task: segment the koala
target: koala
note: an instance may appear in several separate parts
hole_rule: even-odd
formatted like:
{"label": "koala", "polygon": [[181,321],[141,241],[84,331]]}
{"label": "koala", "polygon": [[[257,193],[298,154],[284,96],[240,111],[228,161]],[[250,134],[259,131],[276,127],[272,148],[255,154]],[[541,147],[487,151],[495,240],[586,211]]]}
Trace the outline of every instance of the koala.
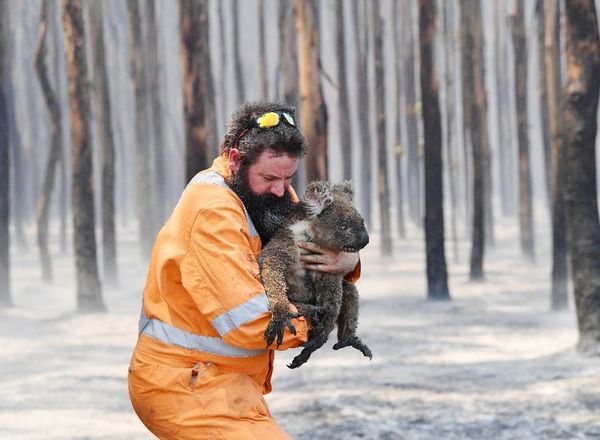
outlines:
{"label": "koala", "polygon": [[[333,346],[335,350],[351,345],[371,359],[372,353],[356,334],[358,318],[358,292],[355,286],[339,276],[317,271],[304,270],[300,262],[300,254],[305,251],[295,244],[301,241],[311,241],[320,246],[343,252],[357,252],[368,244],[369,237],[362,217],[352,205],[353,189],[349,181],[331,186],[326,182],[315,181],[309,184],[301,201],[295,206],[284,224],[278,229],[259,255],[260,274],[269,302],[272,318],[264,335],[268,347],[277,337],[277,344],[281,344],[286,327],[295,334],[295,328],[290,320],[302,315],[312,317],[312,323],[318,323],[318,327],[311,329],[308,340],[300,354],[296,356],[288,367],[297,368],[306,362],[314,351],[323,346],[337,323],[338,329],[338,342]],[[296,306],[299,314],[292,314],[289,310],[290,301]]]}

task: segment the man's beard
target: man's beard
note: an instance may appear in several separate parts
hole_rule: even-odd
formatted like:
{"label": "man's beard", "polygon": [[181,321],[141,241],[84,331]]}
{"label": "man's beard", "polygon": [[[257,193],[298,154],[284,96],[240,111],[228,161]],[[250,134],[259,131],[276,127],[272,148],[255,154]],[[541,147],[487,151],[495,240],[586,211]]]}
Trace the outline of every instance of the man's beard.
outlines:
{"label": "man's beard", "polygon": [[289,191],[285,190],[284,195],[280,197],[270,193],[259,195],[255,194],[250,188],[248,177],[248,166],[243,165],[238,172],[233,175],[229,183],[231,188],[238,196],[242,201],[260,237],[263,246],[271,239],[273,235],[286,220],[294,205],[291,198]]}

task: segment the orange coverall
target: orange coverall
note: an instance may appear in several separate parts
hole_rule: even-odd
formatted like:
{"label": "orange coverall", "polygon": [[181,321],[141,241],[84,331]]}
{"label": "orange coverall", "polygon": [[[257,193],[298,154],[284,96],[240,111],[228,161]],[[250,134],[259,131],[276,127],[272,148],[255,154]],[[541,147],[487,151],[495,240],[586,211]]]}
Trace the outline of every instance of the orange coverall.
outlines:
{"label": "orange coverall", "polygon": [[[185,189],[170,218],[158,234],[152,253],[144,293],[138,340],[132,356],[128,374],[129,394],[135,411],[146,427],[161,439],[291,439],[272,418],[262,395],[270,392],[275,346],[266,349],[263,334],[271,318],[256,259],[261,247],[260,239],[241,201],[226,184],[224,178],[230,175],[226,157],[216,158],[212,167],[197,174]],[[307,340],[308,325],[303,317],[293,320],[298,334],[294,335],[286,329],[281,349],[296,347]],[[347,278],[353,281],[359,276],[360,266]]]}

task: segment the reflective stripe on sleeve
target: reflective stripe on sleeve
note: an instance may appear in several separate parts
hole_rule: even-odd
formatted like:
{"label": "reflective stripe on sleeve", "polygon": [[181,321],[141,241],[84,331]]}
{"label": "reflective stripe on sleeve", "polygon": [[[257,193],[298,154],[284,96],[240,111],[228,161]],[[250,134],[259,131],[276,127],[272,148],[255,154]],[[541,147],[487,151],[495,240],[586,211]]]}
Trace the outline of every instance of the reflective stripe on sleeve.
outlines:
{"label": "reflective stripe on sleeve", "polygon": [[140,333],[159,340],[168,344],[206,353],[230,357],[251,357],[263,354],[266,350],[253,350],[245,349],[233,346],[226,343],[219,337],[202,336],[185,331],[165,323],[155,318],[149,320],[142,311],[139,324]]}
{"label": "reflective stripe on sleeve", "polygon": [[258,317],[264,313],[268,312],[268,300],[266,294],[261,294],[232,309],[218,316],[218,317],[211,321],[211,324],[216,331],[222,336],[244,324]]}

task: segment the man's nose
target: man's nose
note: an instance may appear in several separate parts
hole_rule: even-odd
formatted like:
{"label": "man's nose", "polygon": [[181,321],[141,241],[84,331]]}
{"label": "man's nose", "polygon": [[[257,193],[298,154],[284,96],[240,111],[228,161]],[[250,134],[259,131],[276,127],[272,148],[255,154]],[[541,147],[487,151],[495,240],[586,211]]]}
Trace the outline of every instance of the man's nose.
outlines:
{"label": "man's nose", "polygon": [[278,197],[282,197],[284,194],[285,190],[285,186],[284,182],[274,182],[270,189],[270,192]]}

